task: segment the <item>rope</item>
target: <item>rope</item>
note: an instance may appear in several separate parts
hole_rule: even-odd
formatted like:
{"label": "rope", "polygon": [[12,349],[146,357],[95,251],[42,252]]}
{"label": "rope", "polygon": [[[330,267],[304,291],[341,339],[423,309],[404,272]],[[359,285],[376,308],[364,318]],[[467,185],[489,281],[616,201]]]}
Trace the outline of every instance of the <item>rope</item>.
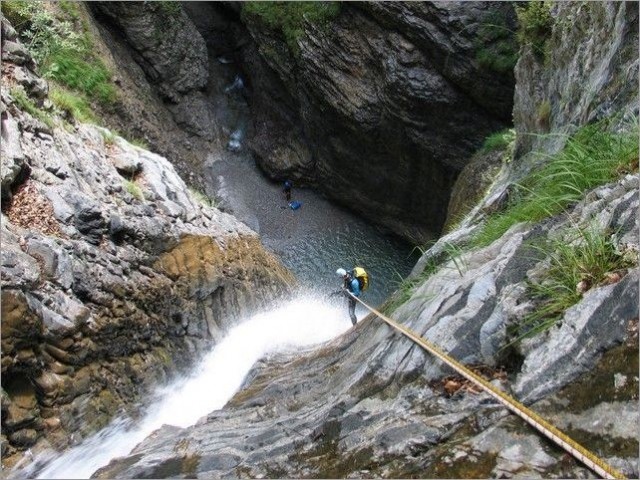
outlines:
{"label": "rope", "polygon": [[411,330],[389,318],[371,307],[358,298],[347,292],[353,298],[393,328],[399,331],[423,348],[441,360],[463,376],[481,388],[522,419],[584,464],[593,471],[604,478],[611,479],[625,479],[626,477],[594,454],[579,444],[531,410],[496,387],[482,377],[475,373],[447,354],[434,344],[423,338]]}

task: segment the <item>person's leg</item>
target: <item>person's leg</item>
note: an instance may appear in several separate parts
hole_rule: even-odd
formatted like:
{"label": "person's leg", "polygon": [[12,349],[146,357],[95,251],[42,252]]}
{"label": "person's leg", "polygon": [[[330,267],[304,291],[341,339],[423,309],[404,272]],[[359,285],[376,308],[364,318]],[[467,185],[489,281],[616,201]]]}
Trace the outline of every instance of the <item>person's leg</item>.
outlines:
{"label": "person's leg", "polygon": [[352,325],[356,325],[357,321],[357,318],[355,314],[356,300],[353,298],[349,298],[349,314],[351,319]]}

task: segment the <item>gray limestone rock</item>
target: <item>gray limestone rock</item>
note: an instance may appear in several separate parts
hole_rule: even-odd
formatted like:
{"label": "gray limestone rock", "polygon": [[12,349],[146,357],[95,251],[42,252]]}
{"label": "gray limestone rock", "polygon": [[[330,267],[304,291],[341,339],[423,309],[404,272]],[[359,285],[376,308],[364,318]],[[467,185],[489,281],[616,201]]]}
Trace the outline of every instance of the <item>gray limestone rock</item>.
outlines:
{"label": "gray limestone rock", "polygon": [[[487,135],[504,127],[510,121],[513,90],[512,71],[498,72],[480,65],[476,58],[479,50],[492,47],[491,42],[481,46],[483,24],[502,24],[507,32],[516,30],[513,8],[505,4],[457,2],[373,3],[343,3],[339,14],[326,29],[311,22],[304,22],[304,33],[297,42],[299,52],[291,52],[278,34],[258,16],[244,15],[253,41],[243,48],[243,65],[251,74],[253,88],[251,105],[255,118],[255,135],[249,140],[260,166],[273,178],[292,177],[302,183],[312,184],[338,202],[418,243],[430,239],[441,230],[455,177]],[[508,34],[504,41],[516,49],[514,38]],[[282,99],[277,109],[273,107],[272,98]],[[309,164],[305,151],[309,151],[313,162]]]}
{"label": "gray limestone rock", "polygon": [[1,189],[2,198],[6,200],[11,198],[11,188],[15,180],[19,177],[25,166],[24,156],[20,144],[20,133],[17,122],[8,112],[2,112],[1,128],[2,141],[0,146],[2,154],[2,161],[0,165]]}
{"label": "gray limestone rock", "polygon": [[35,98],[39,103],[48,95],[48,85],[45,80],[37,76],[27,69],[26,68],[16,67],[14,70],[14,74],[16,82],[23,87],[25,91]]}

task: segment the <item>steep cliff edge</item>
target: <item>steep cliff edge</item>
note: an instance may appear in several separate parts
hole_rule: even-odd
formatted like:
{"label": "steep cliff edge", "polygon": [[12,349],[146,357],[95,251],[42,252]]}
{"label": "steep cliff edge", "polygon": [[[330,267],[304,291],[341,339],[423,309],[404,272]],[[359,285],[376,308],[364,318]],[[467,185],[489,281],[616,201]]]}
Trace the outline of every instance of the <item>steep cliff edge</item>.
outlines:
{"label": "steep cliff edge", "polygon": [[34,63],[9,23],[2,19],[2,383],[2,466],[11,466],[27,448],[33,453],[52,445],[61,449],[104,425],[118,412],[132,408],[149,389],[190,365],[239,318],[285,294],[294,282],[291,274],[262,247],[256,234],[227,214],[222,213],[188,189],[167,159],[131,144],[105,129],[60,118],[47,99],[47,85],[33,70]]}
{"label": "steep cliff edge", "polygon": [[[543,38],[526,40],[516,72],[516,150],[489,162],[498,173],[483,183],[481,199],[453,230],[425,253],[389,308],[395,318],[465,363],[507,368],[504,372],[489,369],[493,382],[513,394],[626,475],[638,477],[638,305],[639,299],[637,129],[638,97],[637,5],[622,3],[542,3]],[[460,379],[404,338],[370,316],[349,333],[308,357],[272,359],[257,367],[242,389],[223,410],[211,413],[191,429],[164,428],[138,446],[128,458],[116,460],[97,473],[97,477],[179,475],[270,477],[444,478],[531,477],[585,478],[592,474],[498,407],[488,396],[459,388]],[[624,144],[621,155],[604,184],[581,189],[558,209],[535,222],[517,221],[481,246],[471,241],[494,213],[504,214],[526,195],[514,185],[569,148],[585,153],[587,170],[600,170],[615,146]],[[580,255],[594,247],[608,260],[600,277],[574,276],[566,287],[574,301],[560,309],[544,329],[539,322],[548,302],[534,291],[559,271],[567,271]],[[460,196],[477,195],[478,185],[467,180]],[[585,123],[608,118],[595,129],[583,129]],[[582,132],[580,143],[563,134]],[[606,140],[598,150],[588,141]],[[547,54],[556,61],[544,63]]]}
{"label": "steep cliff edge", "polygon": [[382,3],[244,4],[203,2],[184,6],[119,2],[95,2],[91,7],[102,29],[134,59],[179,125],[195,137],[209,138],[214,151],[229,140],[221,113],[224,96],[220,87],[219,63],[235,65],[247,99],[252,123],[243,131],[260,166],[272,179],[293,178],[297,185],[309,185],[367,218],[417,243],[432,239],[441,231],[454,179],[487,135],[510,124],[514,84],[513,67],[516,58],[515,15],[509,3],[453,2]]}
{"label": "steep cliff edge", "polygon": [[511,61],[515,61],[514,14],[509,4],[437,2],[397,3],[344,3],[340,4],[338,15],[324,22],[302,20],[299,29],[305,33],[291,39],[267,9],[243,7],[243,18],[253,39],[242,48],[242,63],[251,82],[251,101],[255,130],[252,145],[261,167],[274,178],[290,177],[311,185],[344,205],[410,239],[424,241],[439,233],[445,217],[450,191],[457,174],[487,135],[510,124],[513,86],[513,71],[480,61],[483,55],[508,62],[509,53],[496,50],[496,44],[513,46]]}

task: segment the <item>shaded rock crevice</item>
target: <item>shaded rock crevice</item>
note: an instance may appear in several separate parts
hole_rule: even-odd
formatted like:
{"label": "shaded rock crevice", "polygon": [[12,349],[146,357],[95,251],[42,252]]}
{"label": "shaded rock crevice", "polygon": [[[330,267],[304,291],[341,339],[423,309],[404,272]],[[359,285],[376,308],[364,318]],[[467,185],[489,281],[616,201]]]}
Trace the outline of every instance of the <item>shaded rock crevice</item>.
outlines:
{"label": "shaded rock crevice", "polygon": [[[325,26],[303,21],[304,34],[296,41],[300,52],[292,53],[280,32],[268,26],[257,16],[243,12],[240,24],[231,29],[234,44],[239,47],[234,57],[246,77],[252,121],[250,146],[260,167],[273,179],[293,178],[298,185],[309,185],[374,222],[385,225],[396,234],[422,242],[440,232],[454,179],[469,157],[487,135],[509,124],[514,75],[510,72],[499,73],[480,65],[476,59],[478,49],[490,46],[491,40],[483,39],[477,31],[496,14],[509,26],[515,21],[511,6],[496,4],[358,4],[344,3],[338,16]],[[219,18],[226,7],[214,4],[197,8],[211,18]],[[205,40],[212,30],[205,20],[198,21],[190,13]],[[456,38],[444,45],[441,39]]]}

